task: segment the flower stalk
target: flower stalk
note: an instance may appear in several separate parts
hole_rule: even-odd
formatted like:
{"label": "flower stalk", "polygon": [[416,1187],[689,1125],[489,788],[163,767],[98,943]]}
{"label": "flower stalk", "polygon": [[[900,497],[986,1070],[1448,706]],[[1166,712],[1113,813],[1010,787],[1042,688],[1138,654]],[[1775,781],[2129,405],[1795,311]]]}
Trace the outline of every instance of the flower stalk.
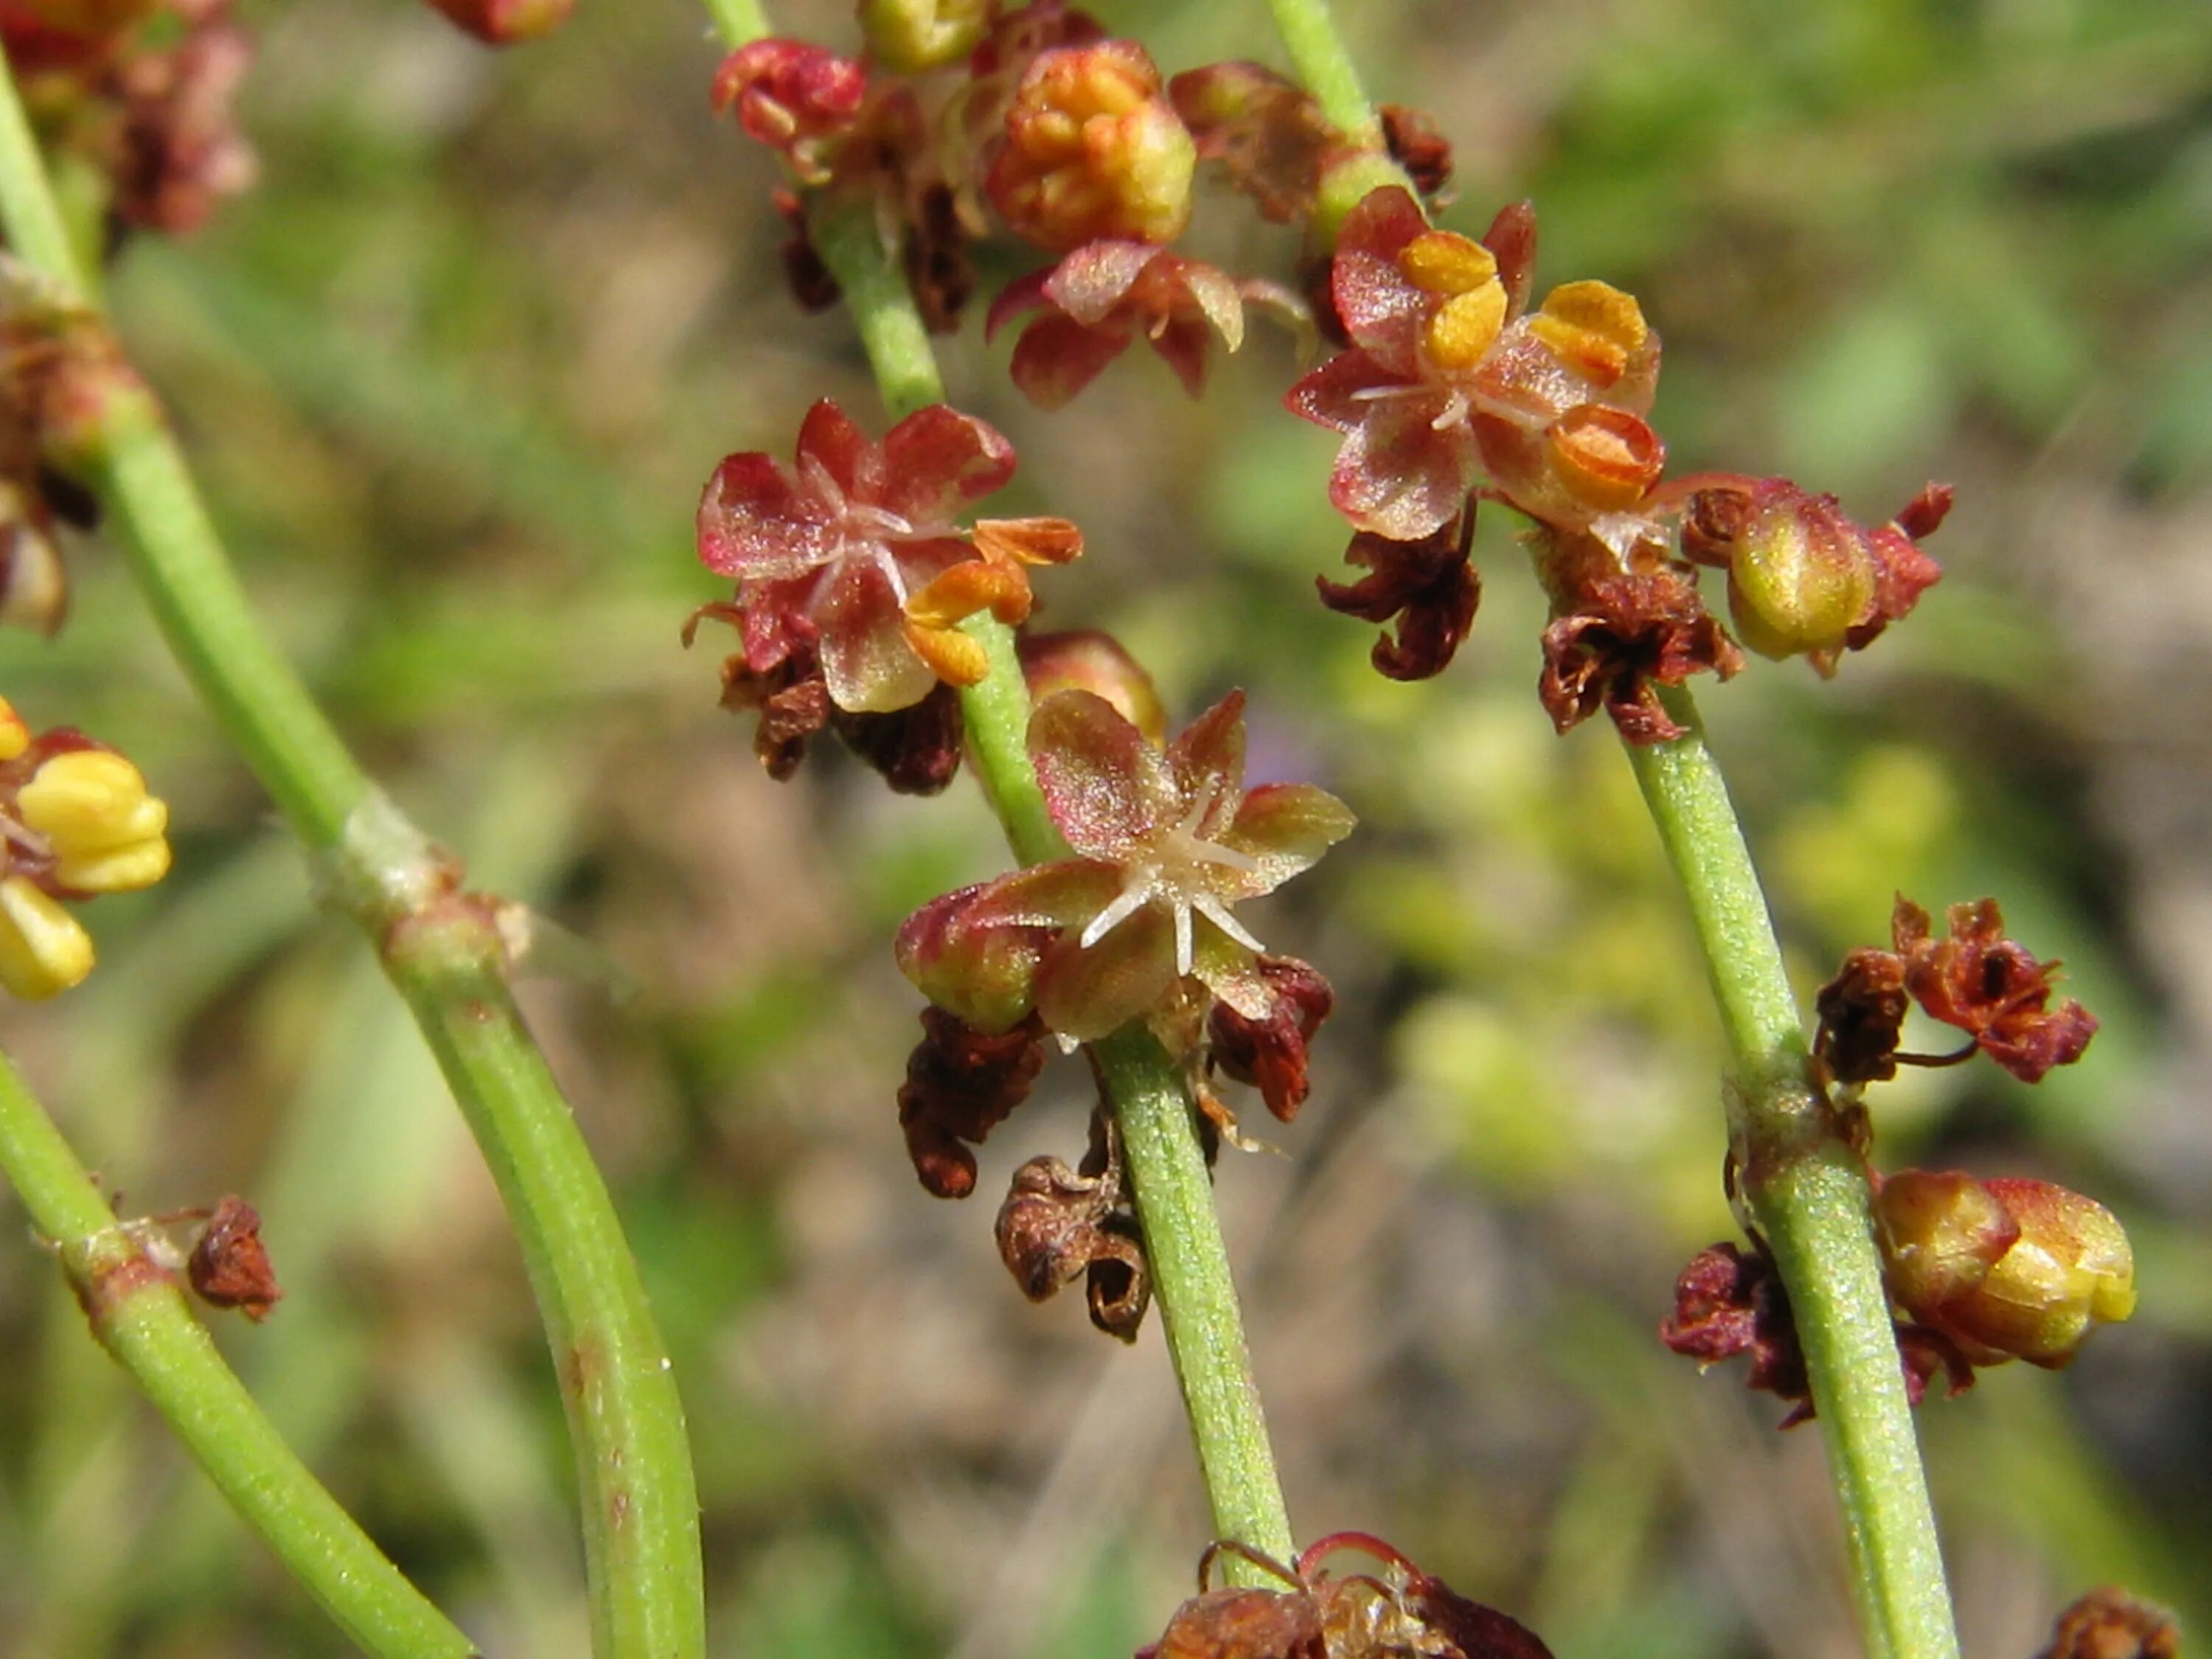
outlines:
{"label": "flower stalk", "polygon": [[1941,1554],[1875,1237],[1865,1168],[1808,1078],[1809,1051],[1762,890],[1725,786],[1686,690],[1662,691],[1668,713],[1687,732],[1668,743],[1624,744],[1673,871],[1685,892],[1711,984],[1731,1061],[1727,1095],[1730,1137],[1746,1200],[1768,1242],[1788,1291],[1844,1519],[1857,1604],[1870,1653],[1890,1659],[1955,1659],[1958,1647]]}
{"label": "flower stalk", "polygon": [[22,1199],[37,1231],[52,1247],[86,1313],[92,1333],[137,1383],[238,1514],[356,1645],[377,1659],[466,1659],[474,1646],[394,1565],[286,1444],[221,1355],[174,1280],[128,1225],[118,1224],[79,1158],[4,1055],[0,1057],[0,1168]]}
{"label": "flower stalk", "polygon": [[[1289,1559],[1295,1549],[1252,1370],[1234,1282],[1187,1089],[1178,1071],[1151,1035],[1133,1025],[1092,1046],[1115,1114],[1174,1368],[1182,1390],[1218,1538],[1235,1540],[1277,1559]],[[902,416],[944,395],[933,354],[893,248],[867,214],[830,212],[816,228],[816,246],[845,296],[890,411]],[[1066,847],[1047,810],[1025,744],[1031,704],[1008,627],[980,615],[962,626],[986,648],[989,667],[982,681],[960,693],[975,772],[1002,823],[1016,858],[1026,866],[1063,855]],[[1257,1568],[1232,1557],[1231,1576],[1264,1581]]]}
{"label": "flower stalk", "polygon": [[[75,434],[92,483],[116,513],[136,580],[188,675],[314,859],[330,901],[352,916],[377,945],[385,970],[416,1014],[498,1184],[518,1235],[559,1375],[575,1450],[595,1650],[604,1659],[682,1659],[704,1651],[704,1613],[696,1486],[676,1385],[615,1208],[568,1108],[510,997],[493,906],[460,890],[460,873],[373,786],[253,615],[175,441],[152,397],[123,375]],[[0,77],[0,219],[16,252],[62,295],[88,295],[11,74]]]}

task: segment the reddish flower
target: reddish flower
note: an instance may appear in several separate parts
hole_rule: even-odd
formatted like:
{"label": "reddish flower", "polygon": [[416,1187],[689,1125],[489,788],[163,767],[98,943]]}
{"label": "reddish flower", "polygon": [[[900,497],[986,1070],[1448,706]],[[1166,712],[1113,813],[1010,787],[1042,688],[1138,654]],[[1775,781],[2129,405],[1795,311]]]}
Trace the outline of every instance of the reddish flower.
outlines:
{"label": "reddish flower", "polygon": [[1725,680],[1741,669],[1741,653],[1703,605],[1691,582],[1674,568],[1600,576],[1579,584],[1572,592],[1572,610],[1547,627],[1543,638],[1544,665],[1539,685],[1540,699],[1563,734],[1603,707],[1627,740],[1642,744],[1683,736],[1684,729],[1668,715],[1656,694],[1656,686],[1680,684],[1695,672],[1711,671]]}
{"label": "reddish flower", "polygon": [[239,1310],[257,1324],[266,1320],[283,1295],[260,1235],[261,1218],[251,1206],[232,1195],[221,1200],[186,1261],[187,1277],[195,1292],[211,1307]]}
{"label": "reddish flower", "polygon": [[1593,529],[1620,554],[1649,533],[1632,510],[1657,477],[1664,449],[1642,421],[1656,386],[1660,345],[1633,298],[1601,283],[1577,282],[1553,289],[1534,313],[1526,313],[1534,251],[1534,218],[1525,203],[1502,210],[1480,242],[1431,228],[1411,193],[1395,187],[1372,191],[1345,218],[1331,271],[1331,299],[1352,346],[1304,378],[1285,400],[1294,413],[1344,434],[1329,492],[1334,504],[1356,527],[1405,541],[1431,534],[1452,520],[1483,468],[1505,498],[1541,520],[1571,529]]}
{"label": "reddish flower", "polygon": [[1150,1016],[1182,1053],[1192,1038],[1174,1018],[1193,981],[1251,1020],[1273,1015],[1275,998],[1259,967],[1260,944],[1231,914],[1237,902],[1267,893],[1314,863],[1353,825],[1343,804],[1311,785],[1275,785],[1244,791],[1243,695],[1231,692],[1163,752],[1101,697],[1073,690],[1050,698],[1032,716],[1027,740],[1050,815],[1077,856],[1019,872],[938,899],[908,919],[896,942],[901,969],[932,1000],[982,1031],[1007,1030],[1035,1011],[1048,1028],[1072,1041],[1102,1038],[1133,1018]]}
{"label": "reddish flower", "polygon": [[918,1178],[937,1197],[963,1198],[974,1189],[978,1168],[969,1145],[981,1145],[991,1130],[1025,1100],[1044,1061],[1040,1028],[1030,1019],[998,1034],[980,1033],[939,1007],[927,1007],[921,1015],[925,1036],[909,1055],[906,1079],[897,1096],[900,1121]]}
{"label": "reddish flower", "polygon": [[1196,150],[1190,134],[1163,94],[1161,76],[1149,55],[1133,40],[1109,40],[1044,52],[1030,62],[1006,109],[1004,141],[990,165],[985,186],[991,200],[1017,234],[1060,252],[1104,238],[1163,243],[1174,240],[1188,222]]}
{"label": "reddish flower", "polygon": [[1913,1319],[1951,1340],[1975,1364],[1990,1365],[2016,1357],[2051,1370],[2069,1364],[2094,1325],[2127,1320],[2136,1300],[2131,1246],[2116,1218],[2095,1201],[2046,1182],[2022,1179],[1978,1180],[1964,1172],[1907,1170],[1883,1180],[1875,1195],[1875,1207],[1890,1293]]}
{"label": "reddish flower", "polygon": [[981,647],[956,629],[958,620],[986,609],[1008,623],[1025,617],[1031,600],[1023,562],[1072,558],[1081,544],[1074,528],[1059,520],[986,521],[969,533],[951,521],[960,507],[1004,485],[1015,469],[1012,447],[988,424],[939,404],[905,417],[878,444],[868,441],[832,400],[823,400],[805,418],[793,467],[756,452],[726,457],[708,485],[697,516],[698,553],[709,569],[738,580],[747,666],[756,675],[771,672],[802,639],[816,641],[831,701],[848,712],[886,712],[918,703],[939,680],[970,684],[981,677]]}
{"label": "reddish flower", "polygon": [[1073,398],[1141,334],[1194,398],[1203,390],[1209,341],[1217,333],[1232,353],[1243,343],[1245,300],[1264,302],[1294,318],[1304,313],[1303,302],[1278,285],[1257,280],[1237,281],[1208,263],[1174,254],[1144,242],[1103,240],[1078,247],[1056,265],[1009,283],[992,306],[986,324],[987,341],[1018,314],[1041,309],[1051,313],[1028,323],[1018,341],[1009,369],[1017,386],[1040,408],[1054,410]]}
{"label": "reddish flower", "polygon": [[1471,501],[1461,517],[1419,540],[1398,541],[1365,531],[1356,532],[1345,555],[1346,562],[1370,572],[1357,583],[1346,585],[1318,576],[1316,583],[1323,605],[1333,611],[1379,624],[1397,618],[1396,635],[1378,637],[1370,655],[1374,667],[1387,678],[1407,682],[1432,677],[1448,665],[1471,629],[1480,595],[1480,580],[1470,561],[1474,513]]}
{"label": "reddish flower", "polygon": [[1334,993],[1328,981],[1310,964],[1297,958],[1262,955],[1256,969],[1270,995],[1273,1008],[1264,1018],[1250,1018],[1225,1002],[1215,1004],[1208,1020],[1212,1062],[1226,1075],[1260,1090],[1269,1112],[1285,1123],[1291,1121],[1310,1091],[1307,1072],[1309,1044],[1334,1007]]}
{"label": "reddish flower", "polygon": [[1893,942],[1905,962],[1905,988],[1930,1017],[1970,1032],[1982,1052],[2024,1082],[2038,1082],[2050,1069],[2079,1060],[2099,1026],[2092,1015],[2070,999],[2055,1009],[2049,1006],[2058,962],[2040,962],[2023,947],[2004,937],[2002,914],[1994,898],[1949,908],[1948,939],[1934,940],[1928,914],[1899,897],[1893,921]]}
{"label": "reddish flower", "polygon": [[1253,62],[1233,61],[1212,64],[1176,75],[1169,82],[1169,96],[1195,139],[1200,161],[1221,162],[1236,187],[1252,198],[1263,217],[1276,223],[1302,222],[1311,215],[1320,189],[1324,160],[1344,142],[1311,94],[1274,71]]}
{"label": "reddish flower", "polygon": [[754,40],[727,56],[716,76],[711,96],[716,112],[732,112],[747,135],[786,155],[802,177],[815,181],[826,174],[823,159],[828,148],[855,130],[869,89],[864,64],[799,40],[769,37]]}

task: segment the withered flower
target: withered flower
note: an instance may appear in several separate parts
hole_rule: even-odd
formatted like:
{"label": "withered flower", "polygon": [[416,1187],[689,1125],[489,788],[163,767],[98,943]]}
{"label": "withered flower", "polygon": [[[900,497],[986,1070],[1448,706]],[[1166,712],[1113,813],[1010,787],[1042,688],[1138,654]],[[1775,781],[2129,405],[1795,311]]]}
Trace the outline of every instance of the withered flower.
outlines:
{"label": "withered flower", "polygon": [[228,1195],[222,1199],[190,1253],[185,1267],[191,1287],[209,1306],[237,1310],[257,1324],[267,1319],[283,1294],[260,1236],[261,1219],[257,1211],[238,1197]]}
{"label": "withered flower", "polygon": [[1697,672],[1712,672],[1726,681],[1742,667],[1742,653],[1704,605],[1690,580],[1664,566],[1656,569],[1599,576],[1578,585],[1571,597],[1572,609],[1547,627],[1542,640],[1544,664],[1539,684],[1540,700],[1563,734],[1603,707],[1627,741],[1645,744],[1680,738],[1686,730],[1666,712],[1655,688],[1681,684]]}
{"label": "withered flower", "polygon": [[1074,690],[1050,697],[1033,714],[1027,738],[1048,812],[1077,856],[1018,872],[936,900],[908,918],[896,941],[901,969],[933,1001],[981,1030],[1005,1030],[1035,1012],[1048,1029],[1072,1041],[1092,1041],[1146,1016],[1177,1053],[1189,1045],[1174,1017],[1189,995],[1223,1000],[1252,1019],[1267,1018],[1274,1000],[1257,967],[1261,945],[1231,913],[1237,902],[1267,893],[1314,863],[1352,827],[1352,815],[1335,798],[1312,786],[1280,784],[1245,791],[1243,695],[1232,692],[1162,751],[1103,698]]}
{"label": "withered flower", "polygon": [[[1746,1389],[1773,1394],[1793,1406],[1778,1426],[1791,1428],[1815,1415],[1805,1362],[1789,1299],[1773,1261],[1762,1246],[1747,1250],[1731,1243],[1719,1243],[1694,1256],[1676,1281],[1674,1310],[1659,1328],[1660,1340],[1673,1351],[1697,1362],[1701,1370],[1742,1353],[1751,1356]],[[1974,1373],[1967,1358],[1944,1334],[1921,1326],[1899,1322],[1895,1330],[1908,1400],[1917,1407],[1939,1374],[1945,1380],[1947,1397],[1971,1387]]]}
{"label": "withered flower", "polygon": [[956,775],[961,761],[964,725],[958,696],[951,686],[940,684],[915,705],[890,713],[853,713],[830,708],[830,721],[846,746],[878,774],[895,793],[929,797],[942,792]]}
{"label": "withered flower", "polygon": [[1448,665],[1470,630],[1480,597],[1480,578],[1470,562],[1475,514],[1471,499],[1459,516],[1425,537],[1402,542],[1365,531],[1355,532],[1345,555],[1346,562],[1370,573],[1355,583],[1344,584],[1317,576],[1316,588],[1327,609],[1373,623],[1398,622],[1395,638],[1387,634],[1376,640],[1370,659],[1377,672],[1392,679],[1407,682],[1432,677]]}
{"label": "withered flower", "polygon": [[1453,170],[1452,148],[1431,114],[1416,107],[1385,103],[1377,107],[1387,152],[1403,168],[1422,196],[1433,200],[1441,197],[1449,182]]}
{"label": "withered flower", "polygon": [[1139,1225],[1124,1188],[1112,1126],[1103,1112],[1094,1118],[1094,1149],[1079,1173],[1049,1155],[1032,1158],[1016,1172],[994,1225],[1001,1256],[1024,1292],[1032,1302],[1047,1300],[1080,1275],[1085,1279],[1087,1304],[1094,1326],[1124,1341],[1134,1341],[1152,1294]]}
{"label": "withered flower", "polygon": [[2080,1060],[2099,1026],[2094,1018],[2073,1000],[2050,1007],[2058,962],[2042,962],[2004,934],[2002,914],[1994,898],[1949,907],[1947,939],[1935,940],[1929,915],[1899,896],[1893,920],[1893,943],[1905,963],[1905,988],[1928,1015],[1971,1033],[1981,1052],[2024,1082],[2037,1082],[2053,1067]]}
{"label": "withered flower", "polygon": [[1290,1122],[1311,1091],[1307,1072],[1309,1043],[1334,1006],[1334,992],[1326,978],[1310,964],[1297,958],[1261,955],[1256,969],[1273,1001],[1267,1016],[1251,1019],[1225,1002],[1216,1003],[1208,1018],[1212,1062],[1224,1074],[1260,1091],[1269,1111],[1283,1122]]}
{"label": "withered flower", "polygon": [[2182,1650],[2179,1630],[2171,1615],[2114,1586],[2093,1589],[2063,1611],[2055,1624],[2051,1642],[2036,1659],[2179,1659]]}
{"label": "withered flower", "polygon": [[922,1010],[923,1037],[908,1057],[906,1079],[897,1095],[899,1115],[910,1158],[923,1187],[939,1197],[963,1198],[974,1188],[978,1168],[969,1146],[983,1144],[989,1132],[1026,1099],[1044,1062],[1041,1029],[1033,1018],[1000,1033],[980,1032],[939,1007]]}
{"label": "withered flower", "polygon": [[1221,163],[1235,187],[1251,198],[1263,217],[1276,223],[1301,222],[1311,216],[1321,185],[1324,160],[1344,142],[1311,94],[1272,70],[1246,60],[1212,64],[1175,76],[1169,83],[1169,96],[1195,139],[1200,161]]}
{"label": "withered flower", "polygon": [[1911,1002],[1905,988],[1905,962],[1893,952],[1863,948],[1848,952],[1835,978],[1821,987],[1816,996],[1817,1030],[1814,1052],[1838,1083],[1853,1084],[1888,1079],[1895,1075],[1903,1022]]}

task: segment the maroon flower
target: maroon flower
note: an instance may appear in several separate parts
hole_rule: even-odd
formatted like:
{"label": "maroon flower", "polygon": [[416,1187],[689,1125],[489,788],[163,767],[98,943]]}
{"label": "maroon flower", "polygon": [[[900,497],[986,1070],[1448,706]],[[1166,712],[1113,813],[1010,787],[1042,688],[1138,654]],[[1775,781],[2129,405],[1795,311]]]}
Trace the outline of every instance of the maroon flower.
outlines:
{"label": "maroon flower", "polygon": [[1984,1054],[2024,1082],[2037,1082],[2051,1068],[2080,1060],[2099,1024],[2075,1000],[2049,1006],[2058,962],[2043,962],[2004,935],[2001,910],[1994,898],[1950,907],[1948,939],[1933,940],[1928,914],[1899,897],[1893,921],[1893,940],[1906,963],[1905,988],[1929,1016],[1969,1032]]}
{"label": "maroon flower", "polygon": [[264,1322],[283,1296],[260,1234],[261,1218],[254,1208],[234,1195],[222,1198],[186,1260],[187,1278],[195,1292],[211,1307],[239,1310],[255,1323]]}
{"label": "maroon flower", "polygon": [[811,179],[822,176],[823,148],[854,130],[868,92],[868,76],[864,64],[799,40],[769,37],[754,40],[727,56],[717,74],[711,94],[715,110],[732,112],[748,136],[787,156],[801,176]]}
{"label": "maroon flower", "polygon": [[996,1034],[980,1033],[939,1007],[927,1007],[920,1015],[925,1035],[908,1057],[906,1079],[897,1095],[899,1115],[910,1158],[923,1187],[939,1197],[960,1198],[972,1191],[978,1173],[969,1146],[983,1144],[989,1132],[1026,1099],[1044,1060],[1040,1030],[1032,1019]]}
{"label": "maroon flower", "polygon": [[1080,538],[1063,520],[987,521],[971,534],[952,523],[962,506],[1004,485],[1015,469],[1012,446],[988,423],[938,404],[906,417],[874,444],[830,399],[808,411],[790,467],[756,452],[726,457],[708,484],[697,515],[698,554],[710,570],[736,579],[747,667],[756,675],[772,672],[799,642],[815,642],[831,700],[848,712],[887,712],[918,703],[939,680],[970,684],[981,675],[981,649],[954,624],[985,608],[1008,623],[1025,617],[1031,600],[1022,560],[1062,560],[1079,550]]}
{"label": "maroon flower", "polygon": [[1250,1020],[1273,1015],[1275,998],[1259,967],[1260,945],[1231,913],[1237,902],[1267,893],[1314,863],[1352,827],[1351,813],[1330,794],[1306,784],[1243,788],[1243,694],[1231,693],[1163,751],[1104,700],[1085,691],[1066,691],[1047,700],[1032,716],[1027,740],[1050,815],[1076,854],[940,897],[908,918],[896,941],[900,967],[931,1000],[981,1031],[1006,1030],[1034,1012],[1063,1039],[1090,1042],[1148,1015],[1182,1053],[1194,1038],[1174,1018],[1194,987],[1205,1001],[1218,996]]}
{"label": "maroon flower", "polygon": [[1474,514],[1471,501],[1461,516],[1426,537],[1401,542],[1364,531],[1355,532],[1345,556],[1346,562],[1370,571],[1359,582],[1346,585],[1317,576],[1316,586],[1323,605],[1333,611],[1379,624],[1397,618],[1396,635],[1378,637],[1370,655],[1374,667],[1387,678],[1407,682],[1432,677],[1447,666],[1470,630],[1480,595],[1480,580],[1470,561]]}
{"label": "maroon flower", "polygon": [[1310,964],[1297,958],[1262,955],[1256,969],[1270,995],[1273,1007],[1266,1018],[1252,1018],[1224,1002],[1215,1004],[1208,1021],[1212,1062],[1226,1075],[1260,1090],[1269,1112],[1285,1123],[1291,1121],[1310,1091],[1307,1072],[1309,1044],[1334,1007],[1334,993],[1328,981]]}
{"label": "maroon flower", "polygon": [[1009,368],[1016,385],[1041,409],[1059,409],[1083,390],[1141,334],[1194,398],[1203,390],[1209,341],[1217,333],[1232,353],[1243,343],[1246,299],[1269,304],[1294,320],[1304,313],[1303,301],[1276,284],[1257,280],[1239,281],[1204,261],[1186,258],[1143,242],[1104,240],[1079,246],[1056,265],[1014,281],[994,301],[986,321],[987,341],[1018,314],[1041,309],[1049,313],[1024,327]]}
{"label": "maroon flower", "polygon": [[1407,173],[1424,198],[1438,198],[1449,185],[1454,167],[1451,146],[1430,113],[1417,108],[1385,103],[1378,106],[1377,113],[1382,127],[1386,150]]}

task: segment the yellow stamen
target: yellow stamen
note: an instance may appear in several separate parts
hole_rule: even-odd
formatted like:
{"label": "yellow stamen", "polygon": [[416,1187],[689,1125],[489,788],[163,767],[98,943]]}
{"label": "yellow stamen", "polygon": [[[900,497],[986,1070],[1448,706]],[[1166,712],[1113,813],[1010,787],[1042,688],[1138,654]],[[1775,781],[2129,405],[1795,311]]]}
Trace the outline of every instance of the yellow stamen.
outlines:
{"label": "yellow stamen", "polygon": [[0,985],[19,998],[32,1000],[46,1000],[82,981],[95,963],[93,943],[80,924],[54,899],[20,875],[0,879]]}
{"label": "yellow stamen", "polygon": [[1431,361],[1447,372],[1468,370],[1479,364],[1499,337],[1505,318],[1508,300],[1502,285],[1493,278],[1485,286],[1451,296],[1430,319],[1425,333],[1425,344]]}
{"label": "yellow stamen", "polygon": [[1622,375],[1630,360],[1645,346],[1650,332],[1635,297],[1601,281],[1580,281],[1554,288],[1528,323],[1529,331],[1563,362],[1601,386],[1610,386]]}
{"label": "yellow stamen", "polygon": [[1399,254],[1399,267],[1409,281],[1423,290],[1449,297],[1470,294],[1497,279],[1498,267],[1494,255],[1480,243],[1454,233],[1431,230],[1414,238]]}

